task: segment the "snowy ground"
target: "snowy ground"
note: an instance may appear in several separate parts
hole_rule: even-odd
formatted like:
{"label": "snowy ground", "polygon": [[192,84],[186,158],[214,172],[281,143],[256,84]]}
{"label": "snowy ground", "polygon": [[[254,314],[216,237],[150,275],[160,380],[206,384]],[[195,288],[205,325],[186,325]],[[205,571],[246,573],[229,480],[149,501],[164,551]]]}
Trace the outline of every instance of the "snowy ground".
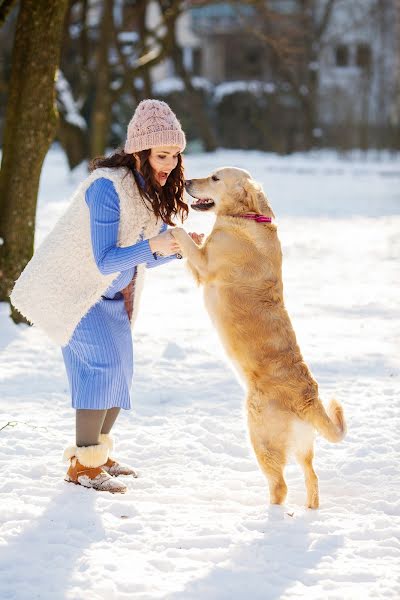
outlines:
{"label": "snowy ground", "polygon": [[[136,375],[133,390],[135,410],[122,414],[115,431],[120,457],[139,469],[140,479],[128,481],[129,493],[118,497],[81,489],[63,482],[64,465],[59,461],[64,447],[73,440],[74,421],[60,349],[37,330],[11,324],[5,302],[0,305],[0,598],[22,600],[170,599],[175,600],[322,600],[400,598],[399,569],[400,548],[399,535],[399,347],[400,163],[391,157],[351,156],[341,160],[329,153],[283,157],[258,153],[222,152],[186,158],[188,177],[202,176],[215,167],[230,164],[247,168],[262,182],[276,213],[284,254],[285,299],[304,355],[319,383],[323,399],[336,395],[344,404],[349,430],[346,440],[337,447],[317,438],[315,466],[320,479],[321,510],[304,510],[305,489],[297,464],[287,467],[289,494],[285,508],[268,508],[266,485],[247,442],[242,404],[243,393],[226,361],[202,304],[201,296],[180,261],[149,272],[135,335]],[[54,148],[46,161],[41,183],[36,242],[40,241],[66,206],[66,198],[84,174],[83,169],[68,175],[62,154]],[[188,230],[207,231],[212,223],[210,216],[194,215],[187,225]]]}

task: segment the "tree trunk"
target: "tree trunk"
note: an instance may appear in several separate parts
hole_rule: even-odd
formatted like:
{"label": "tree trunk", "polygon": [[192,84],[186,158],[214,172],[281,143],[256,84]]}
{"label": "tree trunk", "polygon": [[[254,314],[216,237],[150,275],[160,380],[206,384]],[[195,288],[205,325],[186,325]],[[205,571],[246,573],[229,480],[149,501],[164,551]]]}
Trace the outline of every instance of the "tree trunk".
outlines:
{"label": "tree trunk", "polygon": [[[0,176],[0,301],[7,301],[15,281],[33,254],[37,195],[42,164],[56,131],[57,115],[55,104],[54,80],[59,58],[63,21],[67,6],[67,0],[51,2],[44,0],[21,0],[14,43],[11,75],[6,113],[2,162]],[[14,310],[11,317],[17,322],[24,319]]]}
{"label": "tree trunk", "polygon": [[91,158],[104,154],[107,146],[111,117],[110,73],[108,56],[110,47],[112,28],[110,24],[113,18],[113,0],[103,0],[103,11],[97,53],[96,65],[95,98],[90,123],[90,150]]}
{"label": "tree trunk", "polygon": [[67,157],[68,165],[71,170],[88,158],[88,147],[86,134],[88,133],[83,129],[66,121],[60,113],[59,118],[59,122],[57,132],[57,138],[61,145]]}
{"label": "tree trunk", "polygon": [[300,102],[302,106],[304,123],[303,122],[304,146],[306,150],[310,150],[314,147],[316,142],[315,131],[317,129],[318,117],[318,71],[314,71],[307,68],[309,64],[318,64],[318,57],[310,46],[306,55],[307,59],[306,66],[306,73],[304,79],[306,82],[307,91],[306,95],[301,95],[301,88],[297,89],[297,93],[300,98]]}
{"label": "tree trunk", "polygon": [[[143,46],[144,54],[146,54],[150,48],[148,48],[147,39],[147,34],[146,17],[149,4],[147,0],[137,3],[137,20],[139,37],[142,42]],[[152,80],[150,72],[150,69],[145,69],[142,74],[143,84],[143,94],[144,98],[152,98]]]}
{"label": "tree trunk", "polygon": [[178,45],[176,39],[176,30],[174,30],[172,57],[177,75],[181,78],[190,101],[193,119],[196,123],[198,131],[204,146],[206,152],[214,152],[217,146],[216,139],[213,129],[209,121],[203,101],[192,84],[191,75],[187,70],[184,64],[181,50]]}

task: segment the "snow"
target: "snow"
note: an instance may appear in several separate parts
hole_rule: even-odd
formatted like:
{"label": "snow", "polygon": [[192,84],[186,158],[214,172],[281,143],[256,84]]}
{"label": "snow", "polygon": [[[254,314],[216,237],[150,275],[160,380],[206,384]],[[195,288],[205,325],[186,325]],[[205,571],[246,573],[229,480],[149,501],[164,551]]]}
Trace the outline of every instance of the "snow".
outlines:
{"label": "snow", "polygon": [[264,93],[271,94],[275,92],[276,88],[275,84],[271,82],[267,82],[267,83],[255,80],[256,81],[238,81],[224,82],[216,86],[214,92],[214,101],[218,103],[222,101],[225,96],[240,92],[248,92],[254,94],[259,94]]}
{"label": "snow", "polygon": [[[255,80],[247,81],[241,80],[224,82],[215,86],[207,79],[202,77],[194,76],[192,79],[193,86],[198,89],[203,89],[213,96],[213,101],[217,103],[221,102],[225,96],[234,94],[240,92],[247,92],[258,95],[262,93],[273,94],[276,90],[276,85],[272,82],[264,82]],[[185,87],[183,81],[178,77],[167,77],[155,82],[153,86],[154,93],[161,95],[169,94],[173,92],[177,92],[184,91]]]}
{"label": "snow", "polygon": [[87,127],[85,120],[80,113],[78,105],[73,97],[71,88],[67,80],[60,69],[57,73],[56,85],[57,98],[60,111],[62,112],[66,121],[75,126],[85,131]]}
{"label": "snow", "polygon": [[[171,94],[169,93],[184,91],[185,87],[183,81],[178,77],[166,77],[154,83],[153,88],[153,92],[158,95]],[[194,76],[191,80],[194,88],[199,89],[204,89],[208,92],[212,90],[212,84],[206,79],[198,76]]]}
{"label": "snow", "polygon": [[137,43],[139,39],[139,34],[135,31],[122,31],[118,33],[118,40],[123,43],[128,43],[132,44]]}
{"label": "snow", "polygon": [[[303,508],[306,493],[299,468],[293,463],[286,468],[289,495],[285,507],[269,507],[266,484],[247,442],[242,393],[204,309],[201,295],[181,261],[149,271],[135,335],[134,411],[123,413],[115,428],[118,457],[138,470],[139,479],[124,479],[130,489],[125,496],[106,495],[65,483],[61,452],[73,441],[74,421],[61,352],[38,330],[10,322],[6,303],[0,303],[0,597],[9,600],[88,600],[151,600],[160,598],[192,600],[399,599],[399,544],[399,335],[400,165],[397,155],[353,153],[342,157],[326,152],[281,157],[261,152],[222,151],[185,157],[188,177],[204,176],[217,166],[234,165],[248,169],[263,185],[276,214],[284,256],[285,300],[304,355],[318,381],[323,400],[334,396],[344,403],[349,432],[346,440],[337,446],[317,438],[315,467],[320,480],[321,508],[315,512]],[[36,245],[67,206],[67,197],[86,173],[83,166],[69,175],[62,153],[55,146],[46,159],[41,180]],[[190,231],[210,231],[212,216],[193,214],[184,226]]]}

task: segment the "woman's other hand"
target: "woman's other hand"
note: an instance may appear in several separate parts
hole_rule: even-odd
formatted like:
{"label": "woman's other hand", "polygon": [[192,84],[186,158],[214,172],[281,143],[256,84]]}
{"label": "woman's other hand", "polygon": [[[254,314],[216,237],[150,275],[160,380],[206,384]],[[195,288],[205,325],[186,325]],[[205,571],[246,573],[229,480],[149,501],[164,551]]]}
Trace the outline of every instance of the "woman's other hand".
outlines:
{"label": "woman's other hand", "polygon": [[160,234],[149,239],[149,243],[150,247],[152,253],[157,253],[161,256],[169,256],[177,253],[181,253],[181,249],[178,243],[169,230]]}

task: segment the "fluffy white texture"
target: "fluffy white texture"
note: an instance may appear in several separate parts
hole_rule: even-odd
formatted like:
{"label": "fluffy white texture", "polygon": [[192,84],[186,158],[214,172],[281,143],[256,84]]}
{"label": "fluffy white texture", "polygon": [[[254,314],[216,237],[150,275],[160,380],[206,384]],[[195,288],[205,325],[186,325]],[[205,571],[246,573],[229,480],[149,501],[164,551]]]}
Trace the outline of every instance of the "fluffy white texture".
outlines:
{"label": "fluffy white texture", "polygon": [[77,447],[75,455],[79,462],[81,464],[86,467],[98,467],[103,465],[108,459],[109,449],[107,445],[103,443],[99,443],[98,445],[92,446],[81,447]]}
{"label": "fluffy white texture", "polygon": [[[56,343],[60,345],[67,344],[76,326],[120,273],[114,273],[105,275],[100,272],[95,262],[91,242],[89,209],[85,200],[85,193],[92,182],[99,178],[105,177],[113,182],[120,199],[120,226],[118,234],[118,245],[122,247],[130,246],[138,241],[142,231],[145,239],[157,234],[161,224],[152,213],[144,205],[131,173],[124,168],[116,170],[105,168],[93,171],[78,188],[71,200],[68,208],[38,248],[17,281],[10,296],[12,303],[30,322],[44,331]],[[144,273],[144,264],[137,267],[137,284],[135,288],[134,311],[131,322],[133,326],[137,314]]]}
{"label": "fluffy white texture", "polygon": [[[314,600],[399,599],[399,420],[398,293],[400,242],[400,170],[398,157],[350,154],[342,159],[331,153],[282,157],[256,152],[223,151],[186,157],[187,177],[202,177],[218,166],[233,165],[247,169],[263,184],[276,214],[283,248],[285,299],[303,353],[319,383],[322,399],[336,397],[343,402],[348,422],[348,436],[336,446],[317,437],[315,467],[320,480],[321,510],[304,510],[305,491],[302,475],[296,464],[288,466],[289,497],[285,508],[268,509],[267,486],[248,445],[242,405],[243,392],[234,377],[205,311],[200,293],[180,260],[148,272],[135,333],[134,411],[122,413],[113,432],[117,442],[117,457],[138,469],[139,479],[123,478],[130,490],[123,496],[113,496],[63,483],[65,468],[59,457],[73,435],[75,418],[61,355],[40,331],[10,322],[6,305],[0,302],[0,429],[9,421],[15,424],[0,431],[0,597],[15,600],[38,597],[42,600]],[[37,226],[38,242],[45,236],[64,207],[64,198],[85,170],[68,174],[63,155],[53,148],[46,160],[41,182]],[[185,227],[190,231],[209,231],[213,216],[192,214]]]}
{"label": "fluffy white texture", "polygon": [[103,434],[101,433],[99,437],[99,442],[106,445],[108,447],[109,451],[112,451],[114,448],[114,441],[113,437],[109,434]]}
{"label": "fluffy white texture", "polygon": [[75,445],[71,445],[66,448],[65,449],[63,453],[63,460],[64,462],[68,462],[71,458],[76,456],[76,452],[77,448]]}

